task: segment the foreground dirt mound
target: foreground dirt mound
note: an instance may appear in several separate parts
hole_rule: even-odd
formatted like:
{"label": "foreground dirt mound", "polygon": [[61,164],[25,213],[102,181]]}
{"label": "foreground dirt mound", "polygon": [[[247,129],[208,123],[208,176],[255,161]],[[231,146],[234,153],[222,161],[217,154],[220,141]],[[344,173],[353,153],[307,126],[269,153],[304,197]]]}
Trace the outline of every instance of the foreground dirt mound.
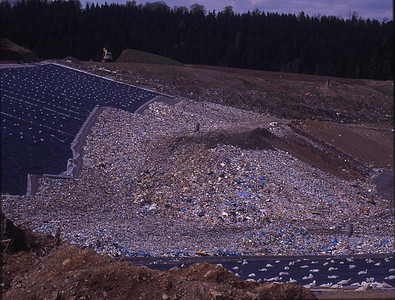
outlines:
{"label": "foreground dirt mound", "polygon": [[316,299],[307,289],[293,283],[284,284],[247,282],[240,279],[220,266],[215,266],[205,263],[196,264],[185,269],[174,268],[166,272],[162,272],[144,267],[136,267],[129,262],[117,261],[88,250],[82,250],[76,246],[64,245],[40,259],[30,253],[21,252],[15,255],[5,255],[3,259],[4,283],[3,299]]}
{"label": "foreground dirt mound", "polygon": [[[54,242],[52,250],[47,253],[33,253],[35,249],[42,249],[43,240],[12,224],[3,214],[1,230],[3,241],[6,236],[12,246],[2,250],[2,299],[316,299],[307,289],[293,283],[280,284],[270,283],[262,284],[244,281],[220,266],[215,266],[205,263],[196,264],[184,269],[174,268],[168,271],[162,272],[144,267],[137,267],[128,262],[114,260],[105,255],[101,255],[89,250],[84,250],[74,245],[66,245],[60,246]],[[47,245],[51,245],[50,239],[46,238]]]}
{"label": "foreground dirt mound", "polygon": [[[25,229],[21,226],[15,226],[12,221],[5,217],[4,213],[1,213],[0,223],[1,233],[1,252],[9,254],[15,254],[21,251],[28,251],[40,256],[44,255],[55,246],[60,244],[59,236],[55,238],[50,235],[42,235],[36,236],[29,230]],[[58,232],[57,236],[61,234]]]}

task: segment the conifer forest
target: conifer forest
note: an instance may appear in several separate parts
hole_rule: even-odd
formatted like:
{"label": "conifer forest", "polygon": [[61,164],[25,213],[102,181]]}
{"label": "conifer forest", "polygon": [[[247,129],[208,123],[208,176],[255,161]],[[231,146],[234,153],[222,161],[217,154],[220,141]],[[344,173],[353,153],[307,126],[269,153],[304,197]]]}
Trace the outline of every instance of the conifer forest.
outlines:
{"label": "conifer forest", "polygon": [[111,50],[115,60],[126,49],[136,49],[168,57],[185,64],[197,64],[309,74],[341,77],[375,79],[382,80],[393,79],[393,21],[383,21],[364,19],[354,15],[347,18],[331,16],[309,16],[301,12],[297,15],[289,14],[268,13],[257,9],[244,13],[235,13],[230,5],[219,12],[206,10],[204,6],[197,4],[187,7],[168,7],[165,2],[149,2],[139,5],[134,1],[130,1],[125,4],[87,4],[84,8],[78,0],[63,1],[35,0],[21,0],[12,2],[3,0],[0,4],[0,38],[6,38],[33,51],[42,59],[61,58],[72,56],[81,60],[101,60],[103,47]]}

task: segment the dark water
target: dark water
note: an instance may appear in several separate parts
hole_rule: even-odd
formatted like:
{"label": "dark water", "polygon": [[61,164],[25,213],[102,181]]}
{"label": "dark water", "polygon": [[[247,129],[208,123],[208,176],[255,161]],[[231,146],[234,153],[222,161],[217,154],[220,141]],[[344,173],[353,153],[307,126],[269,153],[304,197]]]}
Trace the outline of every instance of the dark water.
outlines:
{"label": "dark water", "polygon": [[155,93],[54,64],[32,66],[0,68],[1,118],[1,191],[8,194],[25,194],[26,188],[27,174],[59,174],[66,170],[67,159],[73,156],[69,147],[84,122],[96,105],[113,107],[133,112],[146,102],[159,95]]}
{"label": "dark water", "polygon": [[367,282],[369,281],[388,284],[395,288],[395,263],[394,254],[388,254],[384,255],[367,255],[330,257],[326,256],[290,257],[261,257],[257,256],[245,257],[214,257],[176,258],[130,258],[126,259],[139,266],[145,265],[153,269],[164,270],[168,270],[175,266],[184,268],[199,262],[207,262],[213,264],[220,264],[228,270],[238,275],[244,280],[249,279],[260,280],[264,282],[270,281],[283,282],[289,282],[291,278],[301,285],[307,285],[315,281],[316,286],[327,284],[337,284],[343,280],[349,281],[342,286],[349,286],[355,283]]}

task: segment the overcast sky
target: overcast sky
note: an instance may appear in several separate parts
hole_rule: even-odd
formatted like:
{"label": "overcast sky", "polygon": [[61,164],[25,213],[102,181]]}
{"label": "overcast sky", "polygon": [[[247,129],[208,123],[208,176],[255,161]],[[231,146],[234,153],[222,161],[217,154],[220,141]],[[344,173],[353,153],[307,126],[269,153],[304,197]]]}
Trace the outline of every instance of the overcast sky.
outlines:
{"label": "overcast sky", "polygon": [[[253,10],[257,8],[262,11],[269,12],[288,13],[297,14],[302,11],[311,16],[318,15],[331,15],[339,17],[346,17],[351,13],[356,11],[360,17],[380,20],[381,22],[384,18],[393,19],[393,0],[163,0],[169,7],[180,6],[185,6],[189,8],[192,4],[197,3],[203,5],[207,11],[222,11],[225,6],[232,6],[235,13],[241,13]],[[123,4],[128,0],[89,0],[89,2],[102,4],[106,1],[109,3],[115,2]],[[137,4],[144,4],[147,2],[154,2],[156,1],[136,0]],[[87,0],[80,0],[84,7]]]}

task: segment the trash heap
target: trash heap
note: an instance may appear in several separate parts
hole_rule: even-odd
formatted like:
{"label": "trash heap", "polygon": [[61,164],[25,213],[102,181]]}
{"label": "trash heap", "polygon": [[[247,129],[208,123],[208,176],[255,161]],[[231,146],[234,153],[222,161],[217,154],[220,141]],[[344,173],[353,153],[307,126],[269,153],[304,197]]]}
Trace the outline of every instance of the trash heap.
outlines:
{"label": "trash heap", "polygon": [[61,227],[62,240],[115,256],[160,256],[229,255],[298,255],[386,253],[394,251],[394,223],[393,206],[390,201],[377,196],[371,178],[347,180],[326,173],[270,145],[255,147],[241,138],[246,132],[250,134],[258,130],[267,130],[281,138],[287,125],[276,121],[273,117],[210,103],[183,100],[173,106],[162,103],[152,103],[140,116],[113,108],[106,108],[87,139],[82,174],[77,180],[66,180],[42,178],[38,192],[34,197],[18,196],[2,196],[3,212],[16,223],[27,222],[32,230],[38,233],[54,233]]}

